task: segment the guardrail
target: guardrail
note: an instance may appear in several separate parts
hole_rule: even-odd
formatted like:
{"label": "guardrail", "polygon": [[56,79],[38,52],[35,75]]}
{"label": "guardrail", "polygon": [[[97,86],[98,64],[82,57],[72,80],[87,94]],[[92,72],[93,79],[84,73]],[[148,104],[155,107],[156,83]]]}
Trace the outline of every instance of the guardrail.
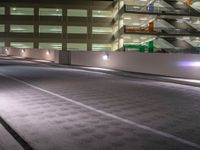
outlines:
{"label": "guardrail", "polygon": [[154,53],[182,53],[195,54],[199,54],[200,53],[199,49],[198,49],[194,47],[194,48],[187,49],[179,48],[180,49],[169,48],[155,49],[154,48]]}
{"label": "guardrail", "polygon": [[189,34],[187,35],[194,34],[200,34],[200,30],[198,33],[197,30],[193,29],[184,29],[168,28],[154,28],[153,31],[151,31],[147,28],[149,27],[143,27],[133,26],[129,26],[125,25],[124,28],[124,32],[127,33],[159,33],[157,34],[161,33],[166,34],[164,33],[169,34]]}
{"label": "guardrail", "polygon": [[190,14],[192,13],[190,9],[176,9],[169,7],[154,7],[156,6],[152,7],[146,6],[128,5],[125,5],[125,11],[128,12],[141,12],[152,13],[171,14],[186,15]]}

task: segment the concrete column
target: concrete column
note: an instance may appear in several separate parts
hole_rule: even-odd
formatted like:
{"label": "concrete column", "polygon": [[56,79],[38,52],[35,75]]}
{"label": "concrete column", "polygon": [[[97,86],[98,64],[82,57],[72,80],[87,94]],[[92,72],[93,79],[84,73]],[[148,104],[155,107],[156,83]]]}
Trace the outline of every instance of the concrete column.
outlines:
{"label": "concrete column", "polygon": [[[10,8],[11,7],[7,6],[5,8],[5,14],[6,18],[9,18],[10,12]],[[10,30],[10,26],[9,23],[5,23],[5,31],[7,34]]]}
{"label": "concrete column", "polygon": [[68,21],[69,23],[68,18],[67,9],[69,9],[68,7],[64,9],[66,9],[65,11],[65,15],[63,11],[63,13],[65,16],[65,24],[66,26],[65,31],[66,31],[65,38],[65,43],[66,41],[65,46],[67,51],[68,49],[67,48],[68,38],[67,27]]}
{"label": "concrete column", "polygon": [[62,50],[65,50],[66,52],[67,48],[67,10],[64,6],[62,9]]}
{"label": "concrete column", "polygon": [[35,37],[34,42],[34,48],[39,48],[39,41],[37,40],[39,36],[39,8],[34,8],[34,39]]}
{"label": "concrete column", "polygon": [[[92,41],[93,37],[92,30],[93,23],[92,10],[91,5],[90,3],[90,8],[88,10],[88,28],[87,41],[88,41],[87,44],[87,49],[88,51],[92,51],[92,47],[93,39]],[[92,3],[92,2],[93,1],[89,2]]]}
{"label": "concrete column", "polygon": [[[9,6],[5,6],[5,14],[6,18],[9,18],[10,12],[10,7]],[[10,24],[6,22],[5,25],[5,33],[9,33],[10,31]],[[10,47],[10,40],[6,39],[5,42],[5,47]]]}
{"label": "concrete column", "polygon": [[153,53],[154,51],[154,41],[149,41],[148,44],[148,51],[149,53]]}
{"label": "concrete column", "polygon": [[71,52],[69,51],[54,51],[54,62],[60,64],[64,64],[68,65],[71,64]]}

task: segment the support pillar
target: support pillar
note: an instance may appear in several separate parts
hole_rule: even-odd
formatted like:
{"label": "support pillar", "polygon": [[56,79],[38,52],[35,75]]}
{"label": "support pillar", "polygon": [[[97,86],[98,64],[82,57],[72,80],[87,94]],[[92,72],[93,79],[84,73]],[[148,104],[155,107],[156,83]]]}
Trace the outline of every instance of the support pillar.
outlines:
{"label": "support pillar", "polygon": [[147,47],[148,47],[148,51],[149,53],[153,53],[154,51],[154,41],[149,41]]}
{"label": "support pillar", "polygon": [[140,45],[139,48],[139,52],[144,53],[145,51],[145,45]]}

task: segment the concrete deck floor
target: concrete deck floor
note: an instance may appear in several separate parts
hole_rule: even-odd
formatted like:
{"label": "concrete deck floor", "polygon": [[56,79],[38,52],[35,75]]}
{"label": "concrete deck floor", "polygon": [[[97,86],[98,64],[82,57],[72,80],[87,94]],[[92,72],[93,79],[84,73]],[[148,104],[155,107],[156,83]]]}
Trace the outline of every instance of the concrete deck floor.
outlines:
{"label": "concrete deck floor", "polygon": [[[153,80],[136,78],[129,78],[117,75],[90,71],[76,68],[64,67],[56,67],[27,61],[15,60],[11,58],[1,57],[0,60],[0,117],[1,117],[35,150],[193,150],[200,149],[200,88],[191,86]],[[5,141],[4,136],[0,136],[0,150],[2,146],[2,141]],[[12,146],[12,140],[7,140],[7,144]],[[0,134],[2,135],[1,129]]]}
{"label": "concrete deck floor", "polygon": [[0,124],[0,150],[23,150],[23,149],[19,143],[14,139],[4,127]]}

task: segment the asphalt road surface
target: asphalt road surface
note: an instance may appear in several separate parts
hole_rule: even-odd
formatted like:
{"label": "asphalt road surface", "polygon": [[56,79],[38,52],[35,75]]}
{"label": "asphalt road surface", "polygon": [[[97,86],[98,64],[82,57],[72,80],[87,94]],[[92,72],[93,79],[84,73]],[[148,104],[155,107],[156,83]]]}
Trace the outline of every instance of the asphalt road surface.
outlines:
{"label": "asphalt road surface", "polygon": [[[137,78],[129,78],[118,75],[101,72],[96,72],[73,67],[60,67],[23,60],[20,60],[7,57],[0,57],[0,116],[26,143],[30,147],[23,149],[46,150],[196,150],[200,149],[200,88],[191,86],[153,80]],[[0,136],[0,149],[3,150],[1,143],[4,137]],[[16,141],[23,146],[23,143],[15,137]],[[15,147],[10,150],[17,150]],[[10,144],[8,139],[7,144]]]}

